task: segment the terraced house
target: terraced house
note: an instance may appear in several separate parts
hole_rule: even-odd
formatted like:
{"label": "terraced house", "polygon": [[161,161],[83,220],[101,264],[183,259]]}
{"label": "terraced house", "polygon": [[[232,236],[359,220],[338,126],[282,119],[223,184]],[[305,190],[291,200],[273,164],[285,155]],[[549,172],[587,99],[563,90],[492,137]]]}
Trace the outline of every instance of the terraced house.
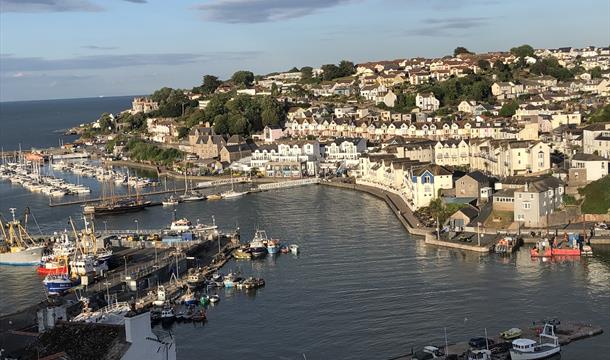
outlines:
{"label": "terraced house", "polygon": [[481,139],[470,141],[470,167],[498,177],[533,174],[541,174],[549,172],[551,168],[550,159],[550,147],[545,143],[540,141],[496,140]]}

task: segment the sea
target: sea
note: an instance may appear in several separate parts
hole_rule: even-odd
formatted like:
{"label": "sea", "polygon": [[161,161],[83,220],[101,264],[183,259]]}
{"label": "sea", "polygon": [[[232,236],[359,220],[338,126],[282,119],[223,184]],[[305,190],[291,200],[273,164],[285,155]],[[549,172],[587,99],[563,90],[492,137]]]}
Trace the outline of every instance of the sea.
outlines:
{"label": "sea", "polygon": [[[526,248],[509,256],[483,255],[426,245],[407,233],[384,202],[367,194],[317,185],[252,194],[236,199],[181,204],[174,209],[153,206],[141,212],[96,219],[96,227],[112,229],[158,228],[169,225],[174,215],[209,224],[213,217],[221,229],[231,230],[239,226],[243,241],[250,241],[256,229],[265,229],[268,235],[288,244],[299,244],[300,255],[283,254],[256,261],[230,261],[223,270],[264,278],[267,286],[252,293],[230,288],[217,290],[222,300],[208,310],[208,321],[204,324],[176,324],[167,330],[175,337],[179,359],[383,359],[393,358],[428,345],[444,345],[446,335],[449,343],[500,332],[513,327],[525,327],[546,318],[556,318],[600,325],[606,330],[604,334],[568,345],[562,349],[561,359],[609,359],[610,352],[610,247],[596,246],[594,257],[556,261],[531,259]],[[16,207],[21,212],[27,205],[35,219],[29,226],[30,231],[47,233],[67,229],[69,216],[82,226],[81,208],[77,205],[49,209],[47,196],[29,192],[18,185],[0,181],[0,211],[6,218],[8,207]],[[41,280],[31,267],[0,267],[0,313],[5,314],[42,300],[45,296]],[[92,187],[99,194],[99,184],[93,179],[79,179]],[[76,181],[73,174],[54,172],[56,176]]]}
{"label": "sea", "polygon": [[0,145],[5,151],[18,150],[20,146],[25,150],[58,146],[62,142],[66,143],[74,140],[74,136],[64,136],[65,132],[70,128],[97,120],[103,112],[115,114],[131,107],[132,96],[121,96],[119,97],[106,97],[71,99],[11,102],[0,102]]}

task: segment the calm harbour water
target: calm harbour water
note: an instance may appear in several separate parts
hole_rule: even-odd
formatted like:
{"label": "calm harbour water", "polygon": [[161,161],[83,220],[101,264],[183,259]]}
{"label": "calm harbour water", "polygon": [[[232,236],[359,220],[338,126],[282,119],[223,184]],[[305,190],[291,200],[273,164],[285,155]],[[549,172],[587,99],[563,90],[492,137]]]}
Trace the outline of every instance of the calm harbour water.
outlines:
{"label": "calm harbour water", "polygon": [[57,147],[61,138],[66,142],[72,141],[74,137],[63,137],[64,132],[69,128],[94,121],[104,112],[117,113],[131,107],[132,96],[123,96],[119,97],[88,98],[76,99],[54,100],[11,102],[0,102],[0,144],[4,150],[18,150],[20,143],[23,150],[35,147]]}
{"label": "calm harbour water", "polygon": [[[556,316],[564,320],[577,320],[601,325],[607,331],[603,335],[571,344],[562,350],[562,359],[608,359],[610,355],[610,259],[610,248],[595,247],[595,257],[563,262],[532,261],[527,252],[521,251],[510,257],[484,256],[429,246],[407,234],[383,201],[362,193],[318,186],[296,188],[249,195],[239,199],[180,204],[176,215],[208,223],[213,215],[221,228],[229,229],[240,226],[243,240],[250,240],[257,226],[285,242],[300,244],[300,256],[284,255],[253,262],[231,261],[225,268],[263,277],[268,285],[252,295],[236,290],[220,290],[221,302],[208,310],[208,321],[204,326],[178,325],[171,329],[177,340],[178,358],[183,359],[303,359],[303,353],[309,359],[385,359],[408,352],[410,348],[443,343],[445,327],[450,342],[462,341],[474,336],[482,336],[486,327],[490,335],[514,326],[525,326],[533,320]],[[17,185],[0,182],[0,211],[6,216],[9,207],[23,208],[29,206],[44,232],[65,229],[69,215],[79,218],[80,206],[49,209],[47,196],[31,193]],[[31,268],[0,267],[0,313],[6,313],[41,300],[44,295],[40,280]],[[172,217],[171,209],[156,207],[137,213],[104,218],[106,225],[97,220],[97,226],[112,229],[135,229],[135,219],[140,228],[156,228],[168,225]],[[87,184],[97,187],[96,181],[83,179]]]}

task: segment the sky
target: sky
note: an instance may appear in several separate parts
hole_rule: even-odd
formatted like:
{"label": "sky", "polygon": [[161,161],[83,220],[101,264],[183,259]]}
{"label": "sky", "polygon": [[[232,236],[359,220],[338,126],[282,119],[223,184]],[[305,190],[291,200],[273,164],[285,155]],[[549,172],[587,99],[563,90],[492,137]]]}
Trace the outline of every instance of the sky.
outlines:
{"label": "sky", "polygon": [[455,47],[462,46],[477,52],[504,50],[527,43],[537,48],[551,48],[565,46],[607,46],[610,42],[610,0],[420,0],[0,0],[0,101],[9,101],[145,94],[161,87],[189,88],[199,85],[204,74],[213,74],[225,79],[238,70],[250,70],[257,74],[288,70],[293,67],[318,66],[346,59],[356,62],[422,56],[433,57],[451,54]]}

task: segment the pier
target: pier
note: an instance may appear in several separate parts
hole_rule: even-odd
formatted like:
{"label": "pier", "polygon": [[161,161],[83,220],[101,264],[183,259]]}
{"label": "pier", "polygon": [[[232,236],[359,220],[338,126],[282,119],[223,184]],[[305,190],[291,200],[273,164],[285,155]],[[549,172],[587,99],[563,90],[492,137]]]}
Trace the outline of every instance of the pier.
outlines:
{"label": "pier", "polygon": [[[84,204],[92,202],[100,202],[105,199],[99,197],[97,198],[93,198],[79,199],[70,201],[60,202],[53,203],[52,201],[48,202],[50,207],[54,207],[74,205]],[[152,191],[144,193],[139,194],[138,197],[146,198],[148,196],[160,195],[172,193],[177,193],[184,192],[184,188],[179,189],[165,190],[156,191]],[[126,194],[124,195],[117,195],[112,198],[117,200],[122,199],[133,198],[135,195]],[[156,205],[160,205],[160,203],[151,203],[151,206]]]}
{"label": "pier", "polygon": [[288,188],[316,184],[320,183],[320,178],[304,178],[306,179],[290,180],[280,182],[268,183],[258,185],[257,190],[262,191],[266,191],[270,190]]}

